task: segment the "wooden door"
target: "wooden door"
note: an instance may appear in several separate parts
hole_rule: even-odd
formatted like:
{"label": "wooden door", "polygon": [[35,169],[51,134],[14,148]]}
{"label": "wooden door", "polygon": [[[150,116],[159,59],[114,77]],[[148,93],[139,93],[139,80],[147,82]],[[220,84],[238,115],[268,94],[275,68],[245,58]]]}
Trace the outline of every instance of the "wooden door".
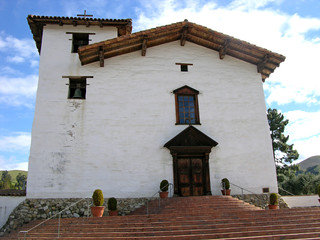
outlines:
{"label": "wooden door", "polygon": [[203,175],[203,160],[200,158],[192,158],[191,160],[190,158],[191,164],[191,172],[192,190],[192,195],[195,196],[201,196],[204,194]]}
{"label": "wooden door", "polygon": [[182,196],[199,196],[204,194],[203,173],[203,159],[201,158],[178,158],[178,182],[179,194]]}

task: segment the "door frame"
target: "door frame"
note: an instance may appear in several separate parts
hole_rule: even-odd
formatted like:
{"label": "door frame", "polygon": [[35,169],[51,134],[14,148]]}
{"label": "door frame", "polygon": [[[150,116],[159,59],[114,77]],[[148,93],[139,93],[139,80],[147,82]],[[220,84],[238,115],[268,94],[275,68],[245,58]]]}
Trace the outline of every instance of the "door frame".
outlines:
{"label": "door frame", "polygon": [[218,143],[196,128],[190,125],[185,129],[167,142],[164,146],[169,149],[173,159],[173,168],[174,190],[174,194],[179,194],[178,177],[178,165],[177,161],[178,157],[190,157],[201,156],[203,160],[203,173],[204,195],[212,195],[211,190],[210,180],[209,161],[209,155],[211,151],[211,148],[218,145]]}

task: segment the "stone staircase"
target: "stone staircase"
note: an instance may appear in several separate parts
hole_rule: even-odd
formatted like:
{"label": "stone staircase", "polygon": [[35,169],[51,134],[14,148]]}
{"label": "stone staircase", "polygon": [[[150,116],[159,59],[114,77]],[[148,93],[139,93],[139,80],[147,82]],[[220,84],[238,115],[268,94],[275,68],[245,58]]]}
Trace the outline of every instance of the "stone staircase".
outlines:
{"label": "stone staircase", "polygon": [[[153,240],[172,239],[287,239],[320,239],[320,208],[305,208],[270,210],[263,210],[234,198],[227,196],[204,196],[200,197],[191,197],[171,198],[163,200],[161,210],[158,210],[158,200],[152,201],[149,205],[149,212],[154,213],[147,216],[145,206],[126,216],[109,217],[95,218],[61,219],[60,239],[125,239],[129,240],[134,239],[149,239]],[[53,219],[28,233],[27,239],[57,239],[58,219]],[[19,231],[29,229],[39,222],[34,222],[24,226],[17,231],[0,239],[18,239],[17,235]],[[20,239],[24,239],[21,234]]]}

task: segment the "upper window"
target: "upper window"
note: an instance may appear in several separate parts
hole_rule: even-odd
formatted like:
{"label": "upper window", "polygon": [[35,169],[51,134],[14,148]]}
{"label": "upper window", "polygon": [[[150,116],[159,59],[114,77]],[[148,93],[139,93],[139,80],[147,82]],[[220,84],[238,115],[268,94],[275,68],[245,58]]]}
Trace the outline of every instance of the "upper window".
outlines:
{"label": "upper window", "polygon": [[186,86],[180,88],[173,91],[175,95],[176,118],[176,124],[200,124],[199,112],[198,101],[198,96],[199,92],[196,90],[190,87]]}
{"label": "upper window", "polygon": [[181,72],[188,72],[188,66],[193,66],[193,64],[191,63],[176,63],[176,65],[180,65],[180,68]]}
{"label": "upper window", "polygon": [[72,53],[76,53],[78,52],[78,48],[82,46],[88,45],[89,43],[89,34],[87,33],[73,33],[72,44]]}

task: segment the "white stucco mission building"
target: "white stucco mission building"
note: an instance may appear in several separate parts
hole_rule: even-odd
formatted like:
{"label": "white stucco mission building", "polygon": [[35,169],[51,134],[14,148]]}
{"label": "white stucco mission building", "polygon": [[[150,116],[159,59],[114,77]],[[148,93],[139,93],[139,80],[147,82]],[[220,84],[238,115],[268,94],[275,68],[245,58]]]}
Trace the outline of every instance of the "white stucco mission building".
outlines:
{"label": "white stucco mission building", "polygon": [[[90,197],[94,189],[101,188],[106,197],[149,197],[157,191],[161,180],[165,179],[174,184],[174,193],[181,196],[219,194],[221,178],[228,178],[230,182],[256,193],[277,192],[277,183],[262,83],[286,58],[281,55],[199,25],[186,21],[139,32],[131,33],[131,19],[110,19],[55,17],[29,15],[27,19],[40,54],[39,78],[29,163],[27,198],[57,198]],[[240,189],[232,188],[232,193],[239,193]]]}

